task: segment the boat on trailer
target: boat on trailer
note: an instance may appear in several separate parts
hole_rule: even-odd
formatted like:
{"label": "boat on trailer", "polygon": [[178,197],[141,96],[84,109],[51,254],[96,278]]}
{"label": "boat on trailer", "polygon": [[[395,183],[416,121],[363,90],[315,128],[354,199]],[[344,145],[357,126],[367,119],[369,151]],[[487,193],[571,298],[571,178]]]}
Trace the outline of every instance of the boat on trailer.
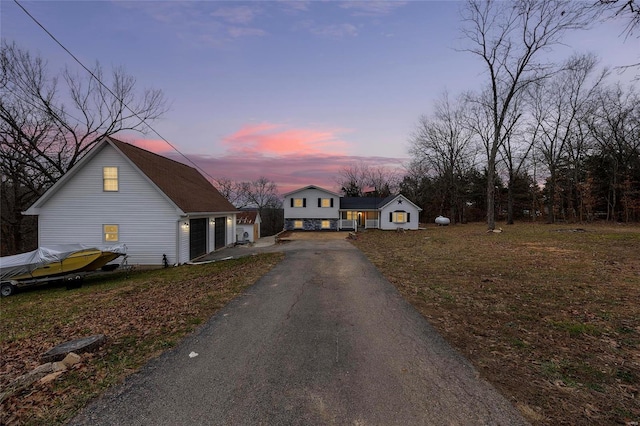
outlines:
{"label": "boat on trailer", "polygon": [[0,257],[0,294],[4,297],[9,296],[15,292],[18,287],[32,285],[57,280],[79,281],[88,273],[107,268],[109,263],[121,256],[126,257],[126,245],[122,244],[109,246],[92,246],[80,244],[67,244],[39,248],[33,251],[12,256]]}

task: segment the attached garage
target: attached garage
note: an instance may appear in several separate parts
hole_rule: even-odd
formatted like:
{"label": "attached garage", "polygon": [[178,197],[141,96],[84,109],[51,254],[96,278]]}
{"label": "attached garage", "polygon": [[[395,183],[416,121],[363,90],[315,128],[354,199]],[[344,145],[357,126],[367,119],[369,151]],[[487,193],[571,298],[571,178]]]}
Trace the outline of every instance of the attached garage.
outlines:
{"label": "attached garage", "polygon": [[214,234],[215,244],[215,250],[226,246],[226,217],[217,217],[215,220],[215,230]]}
{"label": "attached garage", "polygon": [[190,219],[189,224],[189,254],[191,260],[207,253],[207,218],[199,218],[197,219]]}

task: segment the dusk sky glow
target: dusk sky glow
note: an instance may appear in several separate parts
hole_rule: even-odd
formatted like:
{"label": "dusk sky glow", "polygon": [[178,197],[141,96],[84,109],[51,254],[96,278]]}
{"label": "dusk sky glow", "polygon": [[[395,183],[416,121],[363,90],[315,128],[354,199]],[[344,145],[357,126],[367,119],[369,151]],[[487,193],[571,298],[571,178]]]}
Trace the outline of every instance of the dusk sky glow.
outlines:
{"label": "dusk sky glow", "polygon": [[[211,176],[250,181],[264,175],[277,183],[281,193],[313,183],[337,191],[335,179],[340,169],[356,161],[398,169],[408,161],[408,141],[421,115],[430,113],[432,104],[445,89],[453,96],[467,90],[477,90],[484,81],[482,62],[470,54],[458,51],[464,47],[459,11],[462,1],[396,1],[392,2],[284,1],[228,2],[218,1],[23,1],[19,2],[89,68],[99,61],[108,72],[112,66],[121,66],[138,81],[138,86],[162,89],[171,106],[169,111],[151,126]],[[600,56],[602,66],[618,66],[638,62],[639,39],[623,37],[625,23],[613,20],[595,24],[592,30],[569,34],[562,46],[552,53],[554,58],[566,58],[574,52],[593,52]],[[0,1],[0,36],[46,58],[52,72],[68,67],[76,70],[77,64],[12,1]],[[147,135],[120,134],[115,137],[180,161],[185,161],[153,133]],[[612,74],[612,80],[632,81],[634,70]]]}

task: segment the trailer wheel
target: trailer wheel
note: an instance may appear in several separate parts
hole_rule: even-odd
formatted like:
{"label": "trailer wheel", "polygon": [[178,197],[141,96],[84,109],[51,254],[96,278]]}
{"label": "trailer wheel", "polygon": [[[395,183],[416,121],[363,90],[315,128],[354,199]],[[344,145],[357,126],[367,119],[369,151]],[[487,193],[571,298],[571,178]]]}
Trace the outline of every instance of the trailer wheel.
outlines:
{"label": "trailer wheel", "polygon": [[0,294],[2,297],[6,297],[10,296],[16,292],[16,286],[12,284],[8,283],[2,283],[0,286]]}

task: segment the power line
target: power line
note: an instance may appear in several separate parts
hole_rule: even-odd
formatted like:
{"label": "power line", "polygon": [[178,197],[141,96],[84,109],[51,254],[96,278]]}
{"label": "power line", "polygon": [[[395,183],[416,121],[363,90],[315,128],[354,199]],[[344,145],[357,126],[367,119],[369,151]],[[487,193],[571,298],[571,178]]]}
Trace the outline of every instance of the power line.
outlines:
{"label": "power line", "polygon": [[126,104],[123,100],[119,99],[117,95],[106,85],[88,68],[68,49],[50,32],[24,7],[20,4],[18,0],[13,0],[24,12],[28,16],[56,43],[67,53],[104,88],[115,98],[123,104],[125,108],[129,111],[152,131],[156,135],[196,168],[213,180],[215,179],[180,151],[149,124]]}

